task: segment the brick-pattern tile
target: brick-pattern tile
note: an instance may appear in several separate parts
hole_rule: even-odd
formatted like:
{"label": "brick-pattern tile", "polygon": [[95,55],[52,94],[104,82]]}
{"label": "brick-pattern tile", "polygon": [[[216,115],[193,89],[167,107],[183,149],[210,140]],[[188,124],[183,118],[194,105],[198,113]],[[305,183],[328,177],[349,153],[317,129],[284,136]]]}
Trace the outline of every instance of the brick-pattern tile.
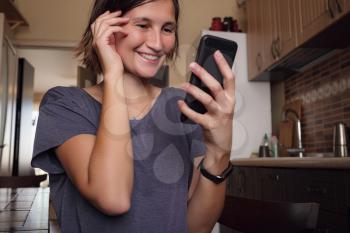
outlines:
{"label": "brick-pattern tile", "polygon": [[285,98],[287,103],[295,99],[299,98],[303,100],[301,121],[302,125],[302,133],[304,146],[307,152],[332,152],[333,134],[333,127],[336,122],[344,122],[349,128],[350,124],[350,47],[343,51],[309,70],[291,77],[285,80]]}

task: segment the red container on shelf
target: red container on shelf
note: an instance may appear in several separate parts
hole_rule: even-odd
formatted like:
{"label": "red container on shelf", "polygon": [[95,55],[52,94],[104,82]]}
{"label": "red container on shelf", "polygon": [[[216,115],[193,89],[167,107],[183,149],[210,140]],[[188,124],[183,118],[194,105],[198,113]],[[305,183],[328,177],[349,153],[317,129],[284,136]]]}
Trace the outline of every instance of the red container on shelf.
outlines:
{"label": "red container on shelf", "polygon": [[210,30],[217,31],[222,31],[223,29],[223,24],[221,20],[221,17],[213,17],[212,19],[212,23],[210,29]]}

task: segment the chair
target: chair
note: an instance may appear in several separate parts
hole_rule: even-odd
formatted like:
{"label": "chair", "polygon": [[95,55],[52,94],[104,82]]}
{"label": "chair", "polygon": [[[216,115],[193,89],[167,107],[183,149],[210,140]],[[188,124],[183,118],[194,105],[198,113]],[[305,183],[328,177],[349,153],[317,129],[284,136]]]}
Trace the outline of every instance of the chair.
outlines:
{"label": "chair", "polygon": [[46,180],[47,176],[47,174],[45,174],[36,176],[35,175],[29,176],[0,176],[0,188],[9,188],[28,187],[40,187],[40,183],[45,180]]}
{"label": "chair", "polygon": [[279,202],[265,201],[242,198],[235,197],[227,195],[224,208],[218,222],[232,229],[245,233],[289,233],[314,232],[317,223],[319,204],[315,203],[297,203]]}

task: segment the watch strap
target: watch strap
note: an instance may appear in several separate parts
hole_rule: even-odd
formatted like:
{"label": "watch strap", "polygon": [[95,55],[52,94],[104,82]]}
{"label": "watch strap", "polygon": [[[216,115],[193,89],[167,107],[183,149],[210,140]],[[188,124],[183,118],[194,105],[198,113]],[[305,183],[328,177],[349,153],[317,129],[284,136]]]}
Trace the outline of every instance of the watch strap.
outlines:
{"label": "watch strap", "polygon": [[219,175],[213,175],[207,171],[204,167],[204,157],[199,164],[198,167],[198,168],[203,176],[210,180],[216,184],[218,184],[224,181],[229,175],[233,170],[233,166],[231,162],[229,162],[228,167]]}

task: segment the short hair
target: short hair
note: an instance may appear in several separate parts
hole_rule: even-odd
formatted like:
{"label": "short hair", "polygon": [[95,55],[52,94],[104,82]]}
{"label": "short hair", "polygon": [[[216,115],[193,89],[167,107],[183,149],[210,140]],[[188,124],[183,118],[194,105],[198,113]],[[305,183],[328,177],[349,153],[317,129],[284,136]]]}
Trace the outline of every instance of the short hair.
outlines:
{"label": "short hair", "polygon": [[[75,50],[76,51],[75,55],[78,57],[82,56],[81,61],[86,67],[90,69],[97,74],[102,74],[102,68],[95,49],[93,46],[93,37],[90,25],[102,14],[107,11],[114,12],[120,10],[122,11],[122,15],[133,9],[139,6],[156,0],[96,0],[92,9],[89,21],[81,40]],[[167,58],[173,58],[177,56],[178,52],[179,41],[178,36],[178,31],[176,28],[175,33],[175,45],[173,51],[169,54]],[[177,23],[180,12],[178,0],[172,0],[174,6],[175,14],[175,19]]]}

